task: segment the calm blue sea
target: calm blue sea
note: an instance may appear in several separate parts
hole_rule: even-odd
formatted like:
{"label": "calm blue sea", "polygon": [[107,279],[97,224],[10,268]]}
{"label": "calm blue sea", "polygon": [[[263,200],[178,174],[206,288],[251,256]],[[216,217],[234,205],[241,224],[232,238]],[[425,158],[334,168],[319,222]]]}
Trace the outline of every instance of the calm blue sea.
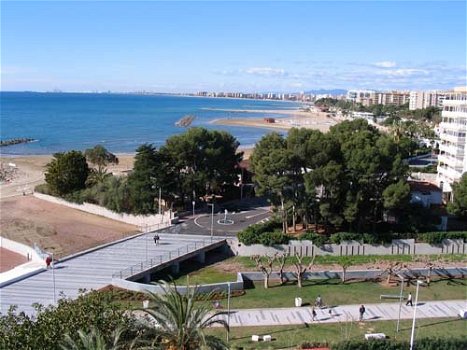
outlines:
{"label": "calm blue sea", "polygon": [[164,95],[91,94],[60,93],[0,92],[1,112],[1,140],[24,137],[38,139],[36,142],[5,147],[1,149],[2,154],[20,155],[35,154],[47,154],[74,149],[83,150],[100,143],[112,152],[134,152],[137,147],[144,143],[152,143],[159,146],[171,135],[182,133],[185,129],[174,126],[175,122],[187,114],[194,114],[196,118],[192,125],[213,129],[229,131],[238,139],[242,146],[251,146],[269,131],[264,129],[211,125],[210,121],[220,118],[254,118],[265,116],[259,113],[238,113],[210,110],[208,109],[243,109],[258,110],[298,108],[299,104],[275,101],[263,101],[211,98],[188,97]]}

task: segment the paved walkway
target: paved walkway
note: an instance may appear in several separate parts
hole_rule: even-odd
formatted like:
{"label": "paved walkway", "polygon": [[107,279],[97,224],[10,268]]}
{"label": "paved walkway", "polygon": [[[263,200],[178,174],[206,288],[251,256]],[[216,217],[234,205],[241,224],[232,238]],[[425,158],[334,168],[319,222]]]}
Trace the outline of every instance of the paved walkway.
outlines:
{"label": "paved walkway", "polygon": [[[230,317],[230,327],[259,326],[276,326],[285,325],[321,323],[333,323],[358,321],[360,305],[347,305],[332,307],[332,317],[329,313],[330,308],[316,309],[317,314],[316,321],[312,321],[311,307],[280,308],[268,309],[232,309]],[[448,300],[444,301],[436,301],[418,302],[416,319],[427,318],[435,318],[454,317],[459,316],[460,309],[467,309],[467,300]],[[382,303],[378,304],[365,304],[366,312],[364,316],[365,321],[397,320],[399,311],[399,303]],[[405,306],[405,302],[403,302],[401,310],[401,319],[412,319],[414,307]]]}
{"label": "paved walkway", "polygon": [[33,303],[40,303],[46,306],[54,303],[54,291],[57,300],[62,296],[74,298],[78,295],[80,289],[99,289],[111,283],[113,274],[132,266],[137,270],[141,266],[141,262],[153,259],[156,264],[170,260],[201,248],[202,246],[223,240],[219,237],[214,237],[212,242],[210,236],[180,235],[158,233],[161,242],[156,246],[153,240],[154,233],[141,235],[68,259],[56,263],[55,268],[40,272],[24,279],[0,288],[0,313],[6,313],[10,305],[18,305],[18,311],[23,311],[29,314],[34,314]]}

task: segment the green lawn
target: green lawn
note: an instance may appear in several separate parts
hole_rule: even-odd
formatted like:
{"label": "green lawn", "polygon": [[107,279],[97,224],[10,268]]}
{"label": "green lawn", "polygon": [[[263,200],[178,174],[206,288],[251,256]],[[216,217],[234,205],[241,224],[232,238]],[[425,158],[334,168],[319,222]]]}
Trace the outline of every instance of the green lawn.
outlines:
{"label": "green lawn", "polygon": [[178,276],[175,280],[177,285],[187,285],[189,280],[189,285],[202,284],[208,284],[226,282],[232,281],[236,281],[237,277],[236,273],[230,273],[221,271],[214,266],[210,266],[201,269],[197,271],[192,272],[187,275]]}
{"label": "green lawn", "polygon": [[[261,281],[256,282],[252,288],[246,289],[244,295],[231,298],[231,308],[257,308],[294,307],[294,297],[302,297],[304,303],[313,303],[317,296],[320,295],[326,305],[337,305],[371,303],[380,303],[380,294],[399,294],[400,290],[399,286],[388,287],[375,282],[349,282],[343,285],[340,280],[312,280],[303,282],[303,288],[299,288],[293,283],[281,286],[276,283],[266,290]],[[419,300],[438,300],[461,299],[467,298],[467,280],[455,279],[453,280],[443,280],[433,281],[429,287],[422,287],[419,292]],[[415,292],[415,286],[404,287],[404,294],[408,294],[409,291]],[[391,302],[395,300],[383,300],[383,302]]]}
{"label": "green lawn", "polygon": [[[395,335],[396,321],[381,321],[377,322],[330,324],[315,324],[307,326],[304,325],[259,327],[246,327],[232,328],[230,335],[230,340],[229,344],[233,350],[242,347],[245,349],[282,349],[286,348],[295,349],[301,344],[305,342],[321,342],[331,344],[336,343],[342,340],[353,339],[364,339],[364,334],[382,332],[393,339]],[[416,340],[421,338],[430,337],[441,337],[445,338],[454,337],[467,337],[467,321],[460,319],[443,319],[425,319],[417,321]],[[407,342],[410,338],[411,320],[401,321],[401,331],[396,338]],[[251,334],[261,335],[268,334],[272,335],[274,341],[266,343],[259,342],[255,343],[251,341]],[[207,332],[226,340],[226,330],[219,328],[211,328]]]}

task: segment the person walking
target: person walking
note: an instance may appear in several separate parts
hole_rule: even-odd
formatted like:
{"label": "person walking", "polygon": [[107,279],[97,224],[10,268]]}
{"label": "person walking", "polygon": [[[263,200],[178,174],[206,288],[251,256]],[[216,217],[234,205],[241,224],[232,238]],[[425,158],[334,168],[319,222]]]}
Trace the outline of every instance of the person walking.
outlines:
{"label": "person walking", "polygon": [[154,237],[154,242],[156,246],[159,244],[159,239],[160,239],[158,235],[156,234]]}
{"label": "person walking", "polygon": [[407,305],[411,304],[409,305],[413,307],[412,299],[412,295],[410,291],[409,294],[407,298],[406,306],[409,306]]}
{"label": "person walking", "polygon": [[366,310],[364,306],[365,305],[361,305],[360,309],[359,307],[359,312],[360,318],[359,316],[359,321],[363,321],[364,315],[364,314],[366,311]]}
{"label": "person walking", "polygon": [[322,296],[318,295],[315,302],[315,306],[321,308],[323,306],[323,302],[321,297]]}
{"label": "person walking", "polygon": [[317,314],[315,308],[316,307],[312,307],[312,321],[316,321],[316,318]]}

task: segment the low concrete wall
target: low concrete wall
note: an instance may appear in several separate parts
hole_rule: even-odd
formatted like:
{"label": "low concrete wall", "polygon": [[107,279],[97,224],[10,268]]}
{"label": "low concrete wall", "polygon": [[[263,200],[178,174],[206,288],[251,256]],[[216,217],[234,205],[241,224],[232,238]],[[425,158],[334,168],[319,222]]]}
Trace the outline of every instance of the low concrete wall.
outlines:
{"label": "low concrete wall", "polygon": [[137,226],[143,231],[147,232],[167,227],[171,225],[171,220],[173,219],[173,215],[170,211],[160,215],[158,214],[150,215],[146,216],[142,215],[133,215],[122,213],[122,214],[110,211],[110,210],[100,206],[88,203],[78,204],[69,202],[59,198],[35,192],[34,197],[57,204],[62,205],[96,215],[105,217],[114,220]]}
{"label": "low concrete wall", "polygon": [[[245,290],[245,282],[252,281],[264,281],[264,275],[260,272],[237,272],[237,281],[212,284],[198,285],[197,290],[202,293],[219,292],[227,293],[229,284],[231,291]],[[163,293],[163,289],[159,286],[155,284],[149,284],[134,282],[122,279],[112,278],[112,286],[138,292],[145,292],[149,291],[158,294]],[[385,277],[385,272],[381,270],[351,270],[346,273],[346,279],[373,279]],[[453,267],[442,269],[432,269],[431,276],[466,278],[467,274],[467,267]],[[312,271],[304,274],[304,279],[310,280],[315,279],[340,279],[343,271],[332,270],[328,271]],[[430,273],[428,269],[421,268],[419,269],[406,269],[399,271],[399,275],[409,278],[416,278],[422,276],[426,276]],[[286,272],[283,277],[289,281],[296,281],[296,273],[291,272]],[[177,289],[181,294],[185,294],[187,287],[178,285]],[[272,273],[269,280],[279,279],[279,273]]]}
{"label": "low concrete wall", "polygon": [[[227,282],[211,284],[199,285],[195,286],[200,293],[221,292],[228,293],[229,283],[231,291],[244,290],[244,283],[243,278],[241,273],[237,273],[237,281],[233,282]],[[133,291],[140,292],[145,292],[149,291],[158,294],[163,293],[163,289],[159,285],[153,284],[148,284],[130,281],[125,279],[113,278],[112,283],[113,286]],[[182,294],[186,294],[187,290],[187,286],[177,285],[178,292]],[[190,286],[194,288],[194,285]]]}
{"label": "low concrete wall", "polygon": [[18,242],[0,236],[0,247],[4,248],[11,251],[21,255],[27,257],[29,261],[40,262],[45,264],[44,258],[36,252],[33,248]]}
{"label": "low concrete wall", "polygon": [[263,255],[270,255],[286,253],[291,256],[300,255],[304,256],[325,255],[342,256],[365,255],[408,255],[421,254],[425,255],[452,254],[467,254],[467,244],[461,239],[446,239],[439,245],[432,245],[425,243],[415,243],[415,239],[393,240],[391,244],[377,245],[363,244],[357,241],[345,241],[340,244],[326,244],[320,247],[315,246],[311,241],[291,241],[286,245],[275,245],[271,247],[258,244],[248,246],[241,243],[235,238],[230,238],[228,242],[230,248],[235,255],[244,256]]}

